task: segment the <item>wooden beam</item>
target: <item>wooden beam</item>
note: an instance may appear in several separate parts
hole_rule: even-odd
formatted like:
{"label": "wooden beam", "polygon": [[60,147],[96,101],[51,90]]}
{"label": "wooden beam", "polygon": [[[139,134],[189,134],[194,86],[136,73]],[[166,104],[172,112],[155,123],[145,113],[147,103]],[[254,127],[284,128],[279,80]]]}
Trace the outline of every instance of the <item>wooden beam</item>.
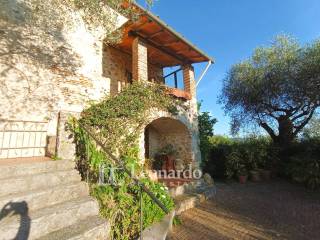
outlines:
{"label": "wooden beam", "polygon": [[184,52],[189,51],[189,49],[183,49],[185,50],[180,50],[175,53],[180,54]]}
{"label": "wooden beam", "polygon": [[180,40],[176,40],[168,43],[163,44],[163,46],[166,46],[164,47],[169,46],[176,43],[180,42]]}
{"label": "wooden beam", "polygon": [[164,29],[159,30],[161,31],[156,32],[151,35],[147,37],[147,39],[151,39],[156,36],[165,31]]}
{"label": "wooden beam", "polygon": [[174,58],[179,61],[179,62],[184,64],[189,62],[186,61],[184,57],[180,56],[179,55],[174,53],[169,50],[166,49],[161,46],[158,45],[151,40],[148,40],[146,36],[144,36],[140,33],[138,33],[134,31],[130,31],[129,34],[130,35],[134,36],[139,37],[145,41],[148,44],[153,47],[170,56]]}
{"label": "wooden beam", "polygon": [[142,28],[142,26],[143,26],[152,22],[153,21],[149,19],[148,21],[145,21],[136,27],[135,26],[134,31],[136,31]]}

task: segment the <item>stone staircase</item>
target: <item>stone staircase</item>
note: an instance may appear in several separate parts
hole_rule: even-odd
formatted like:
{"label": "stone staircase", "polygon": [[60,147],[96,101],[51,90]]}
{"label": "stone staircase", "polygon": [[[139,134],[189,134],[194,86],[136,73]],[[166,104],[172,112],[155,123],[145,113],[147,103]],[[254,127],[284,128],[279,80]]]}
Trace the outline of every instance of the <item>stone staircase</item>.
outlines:
{"label": "stone staircase", "polygon": [[176,206],[174,211],[167,215],[159,222],[154,224],[143,231],[143,240],[164,240],[168,238],[172,229],[173,222],[173,218],[177,215],[179,215],[186,211],[195,207],[202,202],[214,197],[216,193],[216,189],[215,185],[207,185],[203,179],[199,180],[191,180],[193,181],[182,179],[159,179],[159,181],[167,185],[169,189],[170,196],[174,198],[175,204]]}
{"label": "stone staircase", "polygon": [[73,161],[59,160],[57,161],[50,161],[30,162],[18,164],[0,165],[0,240],[14,239],[19,240],[35,239],[48,240],[100,240],[107,239],[109,232],[109,226],[107,222],[99,217],[99,207],[97,202],[89,196],[87,184],[81,181],[78,171],[74,169],[74,165]]}
{"label": "stone staircase", "polygon": [[214,185],[207,185],[202,178],[199,180],[195,180],[190,182],[186,182],[180,185],[176,186],[169,187],[169,191],[170,195],[174,198],[175,204],[176,205],[175,212],[176,215],[180,215],[183,212],[195,207],[196,206],[202,202],[212,198],[215,196],[216,190]]}

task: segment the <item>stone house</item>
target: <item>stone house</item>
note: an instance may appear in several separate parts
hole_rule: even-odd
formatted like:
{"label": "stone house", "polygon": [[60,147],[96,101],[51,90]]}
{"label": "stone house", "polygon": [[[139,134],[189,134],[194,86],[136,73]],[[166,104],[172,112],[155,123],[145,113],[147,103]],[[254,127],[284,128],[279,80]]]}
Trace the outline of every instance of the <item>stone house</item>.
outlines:
{"label": "stone house", "polygon": [[[26,24],[25,19],[26,6],[21,4],[25,2],[3,1],[1,8],[7,10],[1,13],[1,22],[0,43],[3,48],[3,56],[0,65],[1,91],[0,99],[1,105],[0,120],[0,160],[6,158],[13,158],[56,155],[65,159],[73,159],[73,153],[64,129],[64,123],[69,114],[79,114],[90,100],[99,101],[103,96],[116,94],[125,86],[134,81],[147,81],[167,84],[171,80],[170,92],[174,96],[183,100],[190,110],[182,112],[177,118],[165,112],[153,112],[150,118],[150,122],[141,135],[141,156],[152,157],[158,149],[171,142],[177,149],[180,157],[186,162],[196,163],[200,161],[197,115],[196,86],[193,63],[213,61],[208,56],[163,22],[159,18],[137,6],[136,10],[140,12],[139,19],[133,22],[120,15],[117,20],[117,27],[122,28],[124,33],[122,40],[119,44],[112,46],[107,45],[103,38],[103,34],[97,30],[89,30],[79,15],[74,14],[72,27],[62,29],[59,33]],[[168,73],[168,67],[176,67],[172,73]]]}
{"label": "stone house", "polygon": [[[122,88],[135,81],[145,81],[166,84],[171,95],[183,100],[188,110],[182,110],[178,116],[172,116],[170,113],[156,110],[149,114],[149,122],[141,133],[140,144],[141,159],[153,157],[159,149],[169,144],[174,145],[181,159],[186,163],[199,164],[201,156],[199,146],[197,114],[196,85],[193,63],[208,61],[210,66],[212,59],[205,54],[164,23],[159,18],[137,6],[134,8],[140,13],[137,21],[132,22],[117,13],[113,28],[122,28],[124,33],[120,43],[112,46],[106,44],[104,31],[99,28],[89,28],[82,17],[81,12],[66,11],[64,16],[55,7],[47,8],[57,0],[37,2],[45,4],[42,12],[45,18],[29,22],[31,14],[34,10],[30,4],[33,0],[0,0],[0,7],[0,196],[0,240],[13,239],[84,239],[97,240],[108,239],[111,222],[99,216],[99,207],[96,201],[90,197],[87,184],[81,180],[80,176],[74,165],[74,146],[68,137],[68,133],[64,126],[69,115],[78,116],[90,101],[98,101],[107,95],[114,95],[120,92]],[[194,197],[186,200],[188,208],[195,202]],[[184,205],[180,205],[180,212],[188,209]],[[168,72],[168,67],[174,67],[173,73]],[[63,160],[51,161],[57,156]],[[54,20],[60,19],[60,24]]]}

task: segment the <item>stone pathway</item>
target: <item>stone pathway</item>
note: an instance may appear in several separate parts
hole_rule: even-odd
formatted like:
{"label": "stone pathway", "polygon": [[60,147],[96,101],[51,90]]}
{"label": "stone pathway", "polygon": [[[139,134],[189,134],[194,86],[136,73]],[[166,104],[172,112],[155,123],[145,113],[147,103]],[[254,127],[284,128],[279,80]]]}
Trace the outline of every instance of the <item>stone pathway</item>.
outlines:
{"label": "stone pathway", "polygon": [[241,185],[237,183],[227,184],[217,184],[217,195],[213,200],[202,203],[201,205],[182,214],[181,218],[182,224],[173,228],[173,232],[167,239],[174,240],[239,239],[269,239],[312,240],[320,239],[320,192],[312,192],[307,190],[303,187],[280,181],[274,181],[266,183],[249,183],[245,185]]}

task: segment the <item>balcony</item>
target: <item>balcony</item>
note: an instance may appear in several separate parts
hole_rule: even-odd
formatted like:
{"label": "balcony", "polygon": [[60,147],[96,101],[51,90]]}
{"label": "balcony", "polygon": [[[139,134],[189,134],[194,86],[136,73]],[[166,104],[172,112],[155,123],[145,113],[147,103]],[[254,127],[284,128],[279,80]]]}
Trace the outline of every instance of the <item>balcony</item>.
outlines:
{"label": "balcony", "polygon": [[185,100],[190,100],[192,99],[191,94],[183,90],[175,88],[170,88],[169,86],[168,90],[169,94],[177,98]]}
{"label": "balcony", "polygon": [[[163,22],[157,17],[137,6],[137,10],[139,13],[139,18],[136,22],[129,21],[122,26],[123,36],[122,42],[115,47],[128,56],[130,56],[131,66],[126,69],[131,79],[126,82],[139,81],[149,81],[167,85],[169,94],[185,100],[190,100],[196,96],[196,92],[194,70],[192,64],[208,61],[212,61],[212,59]],[[170,77],[173,79],[170,85],[167,80]],[[166,71],[173,67],[173,72]],[[178,72],[180,76],[178,79]]]}

